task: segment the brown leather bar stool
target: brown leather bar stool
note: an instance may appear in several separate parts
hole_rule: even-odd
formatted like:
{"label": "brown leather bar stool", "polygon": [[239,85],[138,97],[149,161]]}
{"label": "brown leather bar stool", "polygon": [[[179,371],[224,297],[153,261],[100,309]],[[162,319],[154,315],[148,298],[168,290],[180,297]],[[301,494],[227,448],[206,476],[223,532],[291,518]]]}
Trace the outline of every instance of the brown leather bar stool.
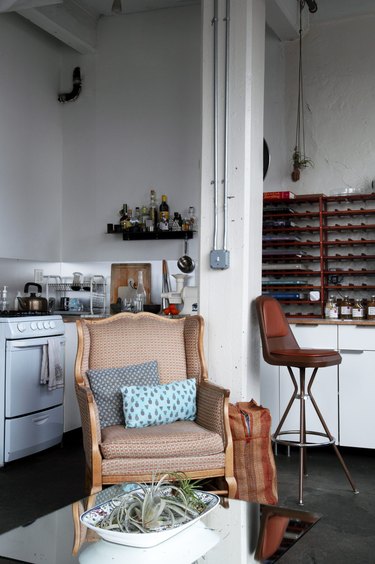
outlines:
{"label": "brown leather bar stool", "polygon": [[[306,452],[307,447],[332,445],[354,493],[358,493],[347,467],[335,443],[336,439],[332,436],[313,396],[311,390],[318,368],[339,365],[342,359],[338,351],[322,349],[306,349],[300,348],[291,330],[290,326],[278,301],[270,296],[259,296],[256,300],[256,306],[262,340],[264,361],[269,364],[279,366],[286,366],[294,386],[294,390],[286,409],[272,437],[273,442],[292,446],[296,446],[300,449],[299,470],[299,503],[303,506],[303,479],[307,475]],[[311,431],[306,429],[306,422],[305,403],[306,399],[310,399],[325,432]],[[281,430],[288,414],[295,400],[300,400],[300,430]],[[307,442],[307,435],[322,436],[326,441],[319,443]],[[306,389],[306,368],[313,368],[313,370]],[[299,434],[299,440],[285,440],[282,436]],[[293,371],[292,367],[299,368],[299,387]]]}

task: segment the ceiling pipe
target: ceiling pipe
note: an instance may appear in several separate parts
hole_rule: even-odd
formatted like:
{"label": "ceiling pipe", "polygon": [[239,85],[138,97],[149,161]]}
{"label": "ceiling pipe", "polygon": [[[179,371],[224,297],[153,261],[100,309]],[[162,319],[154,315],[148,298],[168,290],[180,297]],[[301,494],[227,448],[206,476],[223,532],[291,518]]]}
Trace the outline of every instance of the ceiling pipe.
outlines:
{"label": "ceiling pipe", "polygon": [[67,93],[62,93],[58,95],[58,102],[63,103],[74,101],[79,97],[81,91],[82,79],[81,81],[80,67],[76,67],[73,72],[73,88],[71,92]]}

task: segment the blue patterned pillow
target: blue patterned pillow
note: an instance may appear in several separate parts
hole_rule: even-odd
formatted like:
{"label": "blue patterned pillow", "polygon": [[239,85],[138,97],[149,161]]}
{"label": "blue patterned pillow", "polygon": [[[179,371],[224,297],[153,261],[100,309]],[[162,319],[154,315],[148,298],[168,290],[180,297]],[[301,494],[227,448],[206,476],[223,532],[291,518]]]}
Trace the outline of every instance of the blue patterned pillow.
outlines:
{"label": "blue patterned pillow", "polygon": [[151,361],[145,363],[121,367],[100,369],[91,369],[87,371],[87,374],[94,397],[98,407],[100,423],[102,428],[114,425],[124,425],[124,417],[122,405],[122,397],[121,390],[122,386],[141,385],[150,386],[159,384],[160,380],[158,370],[158,365],[157,361]]}
{"label": "blue patterned pillow", "polygon": [[196,382],[194,378],[181,381],[177,381],[167,384],[155,386],[126,386],[120,389],[123,395],[123,403],[125,422],[126,427],[130,428],[160,425],[174,422],[178,420],[194,420],[196,413]]}

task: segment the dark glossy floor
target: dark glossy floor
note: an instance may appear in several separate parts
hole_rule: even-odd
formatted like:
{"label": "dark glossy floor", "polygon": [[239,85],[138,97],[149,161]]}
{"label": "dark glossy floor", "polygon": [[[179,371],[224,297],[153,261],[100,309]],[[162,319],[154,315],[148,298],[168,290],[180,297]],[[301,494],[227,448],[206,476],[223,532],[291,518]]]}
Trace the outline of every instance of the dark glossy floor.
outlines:
{"label": "dark glossy floor", "polygon": [[[375,451],[356,449],[339,449],[351,473],[359,494],[354,493],[331,446],[318,449],[310,449],[308,456],[308,476],[305,480],[303,509],[323,514],[321,520],[283,557],[282,562],[286,564],[316,564],[375,564]],[[298,508],[298,451],[293,449],[291,457],[287,457],[286,450],[276,457],[279,488],[279,504]]]}
{"label": "dark glossy floor", "polygon": [[[342,453],[360,492],[357,496],[353,494],[344,474],[331,448],[311,449],[309,456],[309,476],[306,480],[304,509],[320,513],[324,516],[282,559],[282,563],[325,564],[375,564],[375,452],[356,449],[342,449]],[[0,531],[3,532],[70,503],[84,496],[84,463],[80,433],[74,432],[64,438],[63,448],[56,447],[18,461],[13,462],[0,469]],[[297,502],[298,488],[298,455],[295,451],[289,458],[285,450],[276,457],[279,487],[279,504],[300,509]]]}

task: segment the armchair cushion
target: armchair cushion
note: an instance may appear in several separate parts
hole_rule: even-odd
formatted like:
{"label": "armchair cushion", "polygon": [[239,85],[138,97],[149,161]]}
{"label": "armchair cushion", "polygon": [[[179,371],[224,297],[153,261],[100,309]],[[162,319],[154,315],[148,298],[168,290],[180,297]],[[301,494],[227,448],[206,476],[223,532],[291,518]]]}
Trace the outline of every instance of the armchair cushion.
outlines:
{"label": "armchair cushion", "polygon": [[156,360],[144,363],[114,368],[93,369],[86,371],[90,384],[99,412],[100,424],[102,428],[113,425],[124,424],[124,416],[122,406],[122,397],[121,390],[122,386],[141,385],[149,386],[159,384],[158,364]]}
{"label": "armchair cushion", "polygon": [[134,460],[147,458],[160,460],[177,458],[193,458],[199,456],[223,456],[224,446],[222,438],[217,434],[203,428],[192,421],[178,421],[170,424],[132,429],[121,426],[113,426],[104,429],[102,433],[102,441],[100,445],[101,454],[106,459],[125,459]]}
{"label": "armchair cushion", "polygon": [[122,388],[125,426],[129,428],[145,427],[155,425],[162,425],[175,422],[179,420],[194,420],[196,415],[196,382],[194,378],[154,386],[126,386]]}

